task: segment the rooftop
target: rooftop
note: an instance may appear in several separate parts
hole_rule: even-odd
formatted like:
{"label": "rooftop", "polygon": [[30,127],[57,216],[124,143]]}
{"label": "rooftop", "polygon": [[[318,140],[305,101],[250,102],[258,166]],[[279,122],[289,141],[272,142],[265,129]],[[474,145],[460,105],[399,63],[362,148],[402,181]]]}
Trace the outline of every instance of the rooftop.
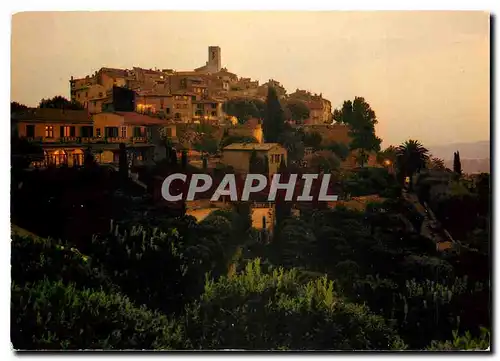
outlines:
{"label": "rooftop", "polygon": [[87,111],[88,110],[71,110],[51,108],[30,108],[28,110],[13,114],[11,116],[13,120],[36,121],[40,122],[63,123],[91,123],[91,117]]}

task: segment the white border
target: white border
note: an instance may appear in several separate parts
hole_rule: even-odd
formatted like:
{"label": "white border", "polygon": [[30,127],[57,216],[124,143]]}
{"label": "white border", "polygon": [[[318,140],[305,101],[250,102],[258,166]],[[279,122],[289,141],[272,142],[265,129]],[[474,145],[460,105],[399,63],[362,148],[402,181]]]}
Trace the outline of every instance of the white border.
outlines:
{"label": "white border", "polygon": [[[499,1],[476,0],[472,1],[456,0],[452,2],[434,0],[406,1],[389,1],[349,0],[341,3],[324,0],[299,1],[295,0],[284,1],[254,0],[250,2],[229,0],[221,1],[208,1],[195,0],[180,2],[147,1],[135,2],[92,0],[78,3],[60,0],[26,0],[13,2],[7,1],[2,2],[1,23],[2,28],[1,36],[4,79],[9,79],[9,82],[4,81],[1,88],[3,101],[1,105],[3,118],[2,122],[0,162],[2,189],[4,193],[1,204],[1,213],[0,224],[3,234],[10,236],[9,208],[10,190],[9,166],[10,162],[9,134],[10,98],[10,48],[11,14],[22,11],[41,11],[56,10],[60,11],[97,10],[274,10],[453,10],[485,10],[498,14]],[[5,238],[1,244],[1,264],[3,269],[0,273],[2,291],[1,298],[2,323],[1,333],[1,358],[12,359],[16,356],[11,352],[10,337],[10,245]],[[500,169],[500,157],[495,147],[494,169]],[[422,354],[415,357],[424,357],[428,360],[438,357],[437,355]],[[495,211],[495,224],[500,225],[500,215]],[[498,332],[494,332],[494,342],[498,345]],[[104,356],[92,355],[94,359],[104,359]],[[255,355],[260,358],[269,358],[272,356]],[[495,38],[495,46],[498,50],[498,38]],[[495,136],[498,140],[498,126],[495,130]],[[495,179],[495,188],[498,189],[498,179]],[[33,356],[23,356],[27,360],[34,358]],[[358,356],[346,356],[351,359],[362,357]],[[334,355],[334,357],[347,357],[343,355]],[[179,357],[176,355],[165,355],[169,357]],[[498,92],[494,100],[497,104]],[[498,246],[494,255],[498,256]],[[124,357],[119,353],[116,357]],[[387,353],[380,356],[386,357]],[[500,259],[495,256],[494,260]],[[396,357],[402,356],[398,353]]]}

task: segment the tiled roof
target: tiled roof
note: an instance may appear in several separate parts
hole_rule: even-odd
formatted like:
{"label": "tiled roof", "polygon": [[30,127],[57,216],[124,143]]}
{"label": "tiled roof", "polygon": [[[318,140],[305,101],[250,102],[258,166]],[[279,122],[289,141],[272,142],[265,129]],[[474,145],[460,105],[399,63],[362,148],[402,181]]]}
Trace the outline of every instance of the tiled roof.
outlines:
{"label": "tiled roof", "polygon": [[11,115],[13,120],[21,120],[28,121],[64,123],[91,123],[91,117],[87,110],[72,110],[49,108],[32,108],[25,111]]}
{"label": "tiled roof", "polygon": [[114,113],[123,117],[126,124],[133,125],[145,125],[143,126],[152,125],[168,125],[172,123],[164,119],[161,119],[144,114],[133,112],[114,112]]}
{"label": "tiled roof", "polygon": [[282,146],[278,143],[261,143],[263,144],[257,143],[233,143],[223,148],[223,150],[236,150],[238,151],[245,150],[254,151],[252,150],[261,151],[267,151],[275,147],[280,147]]}

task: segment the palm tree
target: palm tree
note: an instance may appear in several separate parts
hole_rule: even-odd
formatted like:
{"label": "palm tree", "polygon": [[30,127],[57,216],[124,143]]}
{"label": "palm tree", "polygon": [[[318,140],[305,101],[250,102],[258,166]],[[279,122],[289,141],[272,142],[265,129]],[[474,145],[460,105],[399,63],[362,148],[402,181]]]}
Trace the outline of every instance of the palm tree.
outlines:
{"label": "palm tree", "polygon": [[396,160],[397,166],[401,176],[405,177],[409,177],[410,191],[412,191],[413,187],[412,183],[414,174],[425,168],[429,158],[428,151],[419,141],[413,140],[408,140],[399,146],[396,150]]}

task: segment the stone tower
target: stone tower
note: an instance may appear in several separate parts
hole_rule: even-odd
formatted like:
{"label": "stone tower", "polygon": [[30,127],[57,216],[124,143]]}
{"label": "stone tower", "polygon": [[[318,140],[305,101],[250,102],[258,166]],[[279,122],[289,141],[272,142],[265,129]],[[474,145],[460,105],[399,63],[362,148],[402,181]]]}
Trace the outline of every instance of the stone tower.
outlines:
{"label": "stone tower", "polygon": [[221,48],[218,46],[209,46],[208,51],[208,59],[207,66],[211,71],[216,72],[220,71],[221,67]]}

